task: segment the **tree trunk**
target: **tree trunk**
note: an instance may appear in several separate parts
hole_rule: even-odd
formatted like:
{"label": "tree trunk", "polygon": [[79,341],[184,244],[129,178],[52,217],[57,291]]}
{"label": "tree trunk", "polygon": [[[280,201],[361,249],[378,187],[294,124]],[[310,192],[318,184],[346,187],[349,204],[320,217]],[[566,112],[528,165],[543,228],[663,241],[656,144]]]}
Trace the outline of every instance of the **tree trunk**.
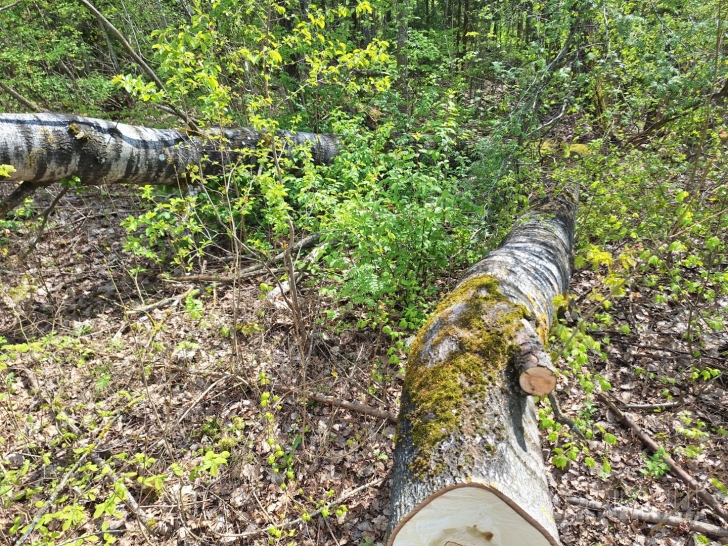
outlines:
{"label": "tree trunk", "polygon": [[457,288],[441,302],[436,311],[419,332],[411,348],[402,399],[394,464],[389,546],[434,546],[559,545],[539,444],[535,406],[518,385],[537,395],[548,394],[555,384],[553,369],[542,346],[554,318],[553,297],[566,292],[570,275],[576,198],[570,194],[536,202],[530,212],[521,218],[499,248],[469,270]]}
{"label": "tree trunk", "polygon": [[[246,158],[259,144],[264,134],[249,128],[208,129],[201,138],[175,129],[154,129],[65,114],[0,114],[0,164],[12,165],[16,170],[7,180],[37,183],[50,183],[74,176],[80,177],[82,183],[90,185],[120,183],[166,185],[177,185],[189,166],[202,164],[203,172],[219,173],[221,161],[231,162]],[[276,134],[285,148],[306,143],[311,143],[314,161],[322,164],[329,163],[338,152],[335,136],[280,131]]]}

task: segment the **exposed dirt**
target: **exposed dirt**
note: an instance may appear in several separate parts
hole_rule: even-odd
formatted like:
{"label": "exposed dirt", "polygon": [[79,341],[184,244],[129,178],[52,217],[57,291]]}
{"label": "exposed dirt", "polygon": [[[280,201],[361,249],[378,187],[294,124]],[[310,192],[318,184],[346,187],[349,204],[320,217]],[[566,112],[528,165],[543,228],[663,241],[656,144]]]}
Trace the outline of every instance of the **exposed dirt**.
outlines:
{"label": "exposed dirt", "polygon": [[[29,468],[13,487],[16,503],[3,496],[0,508],[0,543],[14,544],[20,533],[10,534],[11,527],[29,523],[52,492],[49,483],[65,475],[75,449],[92,445],[141,506],[136,513],[117,499],[116,508],[86,519],[75,531],[63,532],[61,519],[46,523],[47,530],[61,532],[58,542],[99,532],[103,520],[119,544],[376,544],[382,542],[388,519],[391,460],[395,427],[391,422],[299,397],[292,389],[315,391],[397,414],[402,381],[398,366],[386,365],[389,345],[380,332],[337,326],[322,312],[334,306],[303,280],[300,285],[300,315],[295,319],[283,298],[272,302],[260,297],[259,283],[277,284],[267,273],[239,284],[162,282],[152,270],[133,278],[130,272],[141,265],[124,249],[120,220],[138,210],[134,198],[94,188],[81,196],[68,194],[60,202],[33,253],[20,256],[32,235],[25,227],[0,235],[0,336],[22,348],[0,350],[7,358],[0,395],[0,461],[5,472]],[[690,348],[685,336],[687,308],[656,304],[644,290],[618,301],[616,314],[631,332],[608,331],[607,360],[592,358],[592,367],[612,382],[614,400],[630,404],[680,403],[663,411],[632,409],[630,415],[665,448],[700,483],[727,506],[728,500],[709,480],[728,483],[728,390],[724,376],[692,379],[694,369],[727,369],[728,335],[705,336]],[[587,405],[574,376],[561,378],[559,397],[563,411],[571,418],[588,417],[589,427],[615,435],[617,442],[610,447],[601,431],[586,443],[598,464],[590,469],[580,461],[560,470],[549,464],[549,479],[563,543],[568,546],[598,544],[690,545],[694,533],[635,521],[621,522],[566,503],[567,496],[660,511],[721,525],[704,504],[686,496],[686,486],[669,473],[659,478],[645,475],[644,447],[599,404]],[[49,513],[75,503],[92,514],[113,491],[98,465],[78,469]],[[583,298],[595,282],[593,273],[583,270],[574,277],[573,291]],[[231,454],[217,472],[205,460],[208,451]],[[210,259],[205,272],[225,274],[226,262]],[[143,531],[139,516],[156,520],[157,535]],[[166,303],[146,312],[128,312],[165,299]],[[39,194],[36,206],[41,211],[53,197]],[[551,460],[553,444],[543,438],[544,457]],[[599,474],[604,456],[610,461],[612,472]],[[283,531],[279,538],[266,531],[272,525]],[[692,440],[678,429],[698,429]],[[22,345],[45,336],[43,343],[30,347]],[[331,502],[329,518],[318,515]],[[698,452],[685,452],[688,445],[702,446]]]}

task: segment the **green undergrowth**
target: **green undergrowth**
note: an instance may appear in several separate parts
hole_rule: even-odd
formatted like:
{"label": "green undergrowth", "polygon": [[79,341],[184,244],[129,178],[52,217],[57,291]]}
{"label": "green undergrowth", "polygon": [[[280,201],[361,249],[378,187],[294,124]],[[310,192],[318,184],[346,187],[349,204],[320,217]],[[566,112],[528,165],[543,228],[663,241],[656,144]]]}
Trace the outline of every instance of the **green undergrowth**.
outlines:
{"label": "green undergrowth", "polygon": [[[604,450],[600,467],[588,446],[551,417],[549,407],[540,408],[541,425],[553,450],[552,462],[560,469],[574,463],[598,468],[599,476],[610,474],[609,452],[617,443],[617,437],[593,420],[597,409],[592,399],[594,391],[610,391],[613,385],[602,374],[609,357],[607,350],[613,339],[631,339],[647,331],[647,326],[630,319],[629,307],[637,305],[660,311],[687,328],[674,339],[696,363],[677,364],[671,373],[654,373],[637,366],[630,380],[652,384],[652,396],[665,403],[673,402],[680,393],[705,389],[721,372],[703,359],[709,340],[724,334],[728,317],[718,302],[728,294],[728,274],[726,270],[728,230],[728,187],[725,182],[724,142],[718,129],[706,133],[703,162],[686,157],[683,143],[675,137],[641,150],[611,150],[609,155],[592,153],[576,165],[565,165],[553,173],[557,179],[581,184],[582,192],[577,226],[576,269],[590,271],[591,289],[581,295],[579,309],[555,325],[550,334],[554,359],[561,361],[561,371],[573,392],[578,391],[586,400],[574,419],[589,440],[601,440]],[[681,433],[665,448],[687,458],[695,458],[725,431],[717,427],[697,434]],[[655,477],[660,458],[656,456],[647,460],[643,475]],[[562,297],[555,304],[567,310],[569,302]],[[592,148],[598,151],[602,143],[594,142]]]}
{"label": "green undergrowth", "polygon": [[[330,167],[315,166],[305,150],[273,162],[267,149],[258,150],[258,168],[236,167],[224,179],[210,178],[199,179],[204,186],[197,195],[174,196],[149,186],[141,191],[151,209],[122,223],[129,233],[126,248],[140,257],[140,267],[147,268],[173,263],[188,270],[198,266],[208,257],[235,246],[262,260],[278,253],[288,241],[291,225],[297,234],[322,232],[323,251],[309,269],[321,294],[348,305],[331,308],[328,319],[337,319],[359,308],[359,325],[390,326],[404,331],[418,328],[441,287],[436,282],[450,271],[471,262],[484,252],[483,242],[492,229],[478,213],[483,210],[477,182],[462,179],[462,171],[443,161],[445,154],[456,154],[446,139],[421,145],[408,139],[398,142],[391,125],[385,124],[373,132],[361,134],[359,119],[337,114],[331,129],[342,137],[341,151]],[[444,113],[443,124],[458,112]]]}
{"label": "green undergrowth", "polygon": [[[288,417],[292,406],[284,407],[281,397],[271,392],[271,380],[262,371],[248,391],[236,395],[250,410],[223,419],[216,415],[186,415],[184,435],[176,436],[177,418],[186,404],[179,405],[177,416],[167,415],[158,398],[161,390],[173,388],[178,379],[160,378],[158,357],[173,352],[169,344],[179,333],[167,323],[168,315],[149,329],[132,324],[133,335],[123,340],[85,325],[65,334],[54,332],[25,343],[10,343],[0,337],[0,400],[3,422],[13,424],[0,431],[0,445],[14,448],[0,460],[0,510],[9,517],[4,531],[13,543],[32,528],[31,543],[40,546],[58,546],[62,544],[116,543],[120,524],[132,541],[143,532],[129,523],[137,518],[125,505],[129,494],[148,515],[152,505],[175,506],[189,518],[197,517],[193,503],[199,492],[227,482],[238,483],[229,467],[259,464],[265,472],[276,476],[277,494],[292,498],[285,515],[308,522],[316,514],[343,522],[349,508],[336,500],[334,488],[321,489],[303,483],[308,458],[302,455],[304,438],[309,445],[315,435],[300,415],[292,424]],[[206,318],[188,308],[180,313],[199,339],[200,333],[202,320],[212,320],[211,300],[198,300]],[[291,539],[298,531],[276,527],[272,519],[261,531],[259,540]],[[155,541],[164,535],[169,520],[148,519],[145,532]],[[363,430],[353,435],[346,447],[352,451],[369,449],[360,439],[369,431]],[[180,342],[173,350],[200,348],[191,342]],[[218,367],[229,370],[230,362],[217,362]],[[163,438],[170,443],[164,448],[156,441]],[[129,369],[128,362],[138,362],[138,368]],[[219,377],[213,368],[210,383]],[[259,454],[255,448],[263,444],[267,446]]]}

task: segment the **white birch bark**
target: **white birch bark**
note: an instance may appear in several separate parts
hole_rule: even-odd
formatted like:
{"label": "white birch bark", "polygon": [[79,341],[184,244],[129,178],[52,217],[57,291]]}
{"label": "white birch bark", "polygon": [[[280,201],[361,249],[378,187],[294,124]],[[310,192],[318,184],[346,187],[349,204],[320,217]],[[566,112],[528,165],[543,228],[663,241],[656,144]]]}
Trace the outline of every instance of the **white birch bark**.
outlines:
{"label": "white birch bark", "polygon": [[[263,134],[248,128],[210,129],[203,139],[175,129],[154,129],[65,114],[0,114],[0,164],[11,164],[16,170],[7,181],[25,181],[37,183],[50,183],[76,175],[86,184],[121,183],[175,185],[188,166],[202,164],[204,156],[210,156],[204,168],[214,169],[216,160],[235,161],[244,155],[237,150],[254,150]],[[281,131],[276,135],[289,146],[310,143],[314,160],[319,163],[329,163],[337,153],[335,136]]]}
{"label": "white birch bark", "polygon": [[[191,165],[199,166],[204,174],[219,174],[222,165],[238,162],[256,163],[258,157],[252,154],[265,135],[248,128],[210,129],[201,137],[173,129],[154,129],[65,114],[43,113],[39,114],[0,114],[0,164],[12,165],[16,171],[0,181],[23,182],[0,206],[0,219],[38,187],[73,177],[79,177],[83,185],[113,184],[118,183],[162,185],[178,185]],[[288,153],[293,146],[309,143],[315,163],[329,163],[338,152],[336,138],[331,135],[321,135],[312,133],[280,131],[276,134],[280,153]]]}

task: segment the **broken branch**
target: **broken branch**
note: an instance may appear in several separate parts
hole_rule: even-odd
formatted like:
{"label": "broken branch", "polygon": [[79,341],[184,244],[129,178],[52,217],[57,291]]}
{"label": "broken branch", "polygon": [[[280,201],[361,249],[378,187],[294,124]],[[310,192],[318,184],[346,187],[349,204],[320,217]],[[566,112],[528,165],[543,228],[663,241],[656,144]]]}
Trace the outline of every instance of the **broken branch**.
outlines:
{"label": "broken branch", "polygon": [[661,512],[640,510],[626,507],[616,506],[612,506],[598,502],[576,497],[566,497],[566,502],[572,505],[582,507],[596,511],[604,512],[604,515],[622,520],[627,520],[634,519],[650,523],[660,523],[664,521],[664,525],[672,527],[683,527],[688,526],[691,531],[698,532],[707,536],[718,537],[728,537],[728,530],[711,524],[697,521],[684,519],[676,516],[670,516]]}
{"label": "broken branch", "polygon": [[[712,508],[715,514],[728,523],[728,513],[712,495],[700,487],[698,483],[666,453],[662,456],[664,461],[675,475],[679,478],[690,488],[696,491],[699,498]],[[660,446],[656,442],[625,414],[603,393],[598,393],[597,396],[612,412],[615,416],[620,424],[632,430],[635,434],[650,451],[656,453],[660,450]]]}

